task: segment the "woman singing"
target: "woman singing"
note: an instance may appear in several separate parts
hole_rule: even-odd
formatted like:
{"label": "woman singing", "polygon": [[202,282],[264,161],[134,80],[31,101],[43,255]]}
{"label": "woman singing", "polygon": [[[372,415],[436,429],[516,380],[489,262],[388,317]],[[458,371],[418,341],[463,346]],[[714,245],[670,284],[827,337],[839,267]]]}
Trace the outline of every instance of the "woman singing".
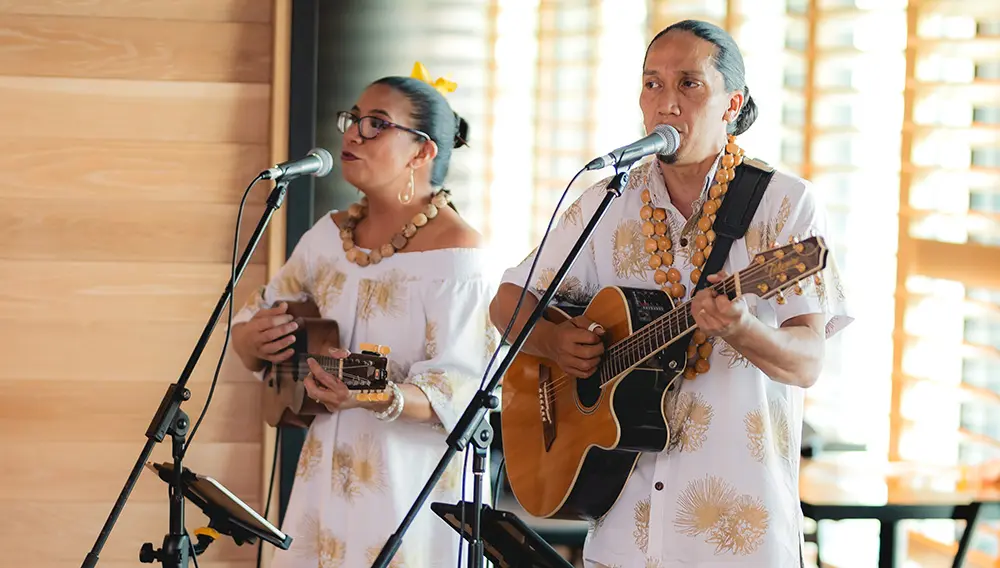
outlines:
{"label": "woman singing", "polygon": [[[291,357],[293,323],[285,302],[314,301],[324,318],[338,321],[342,348],[357,352],[363,342],[389,346],[390,396],[383,402],[358,402],[342,383],[309,359],[311,372],[304,382],[308,395],[331,411],[313,420],[302,450],[283,529],[295,539],[288,551],[276,551],[274,568],[369,567],[413,502],[446,448],[445,439],[475,392],[495,344],[496,333],[487,321],[488,305],[494,289],[486,275],[480,235],[455,212],[443,187],[453,148],[464,146],[468,124],[453,112],[442,94],[426,81],[411,77],[386,77],[367,86],[352,109],[338,114],[338,128],[343,134],[342,170],[344,178],[364,194],[359,203],[324,216],[304,235],[276,277],[239,312],[233,330],[233,345],[246,367],[254,372]],[[407,533],[392,566],[456,566],[459,548],[457,534],[425,506]],[[461,498],[463,456],[457,456],[430,499],[454,502]],[[472,474],[465,476],[471,491]]]}

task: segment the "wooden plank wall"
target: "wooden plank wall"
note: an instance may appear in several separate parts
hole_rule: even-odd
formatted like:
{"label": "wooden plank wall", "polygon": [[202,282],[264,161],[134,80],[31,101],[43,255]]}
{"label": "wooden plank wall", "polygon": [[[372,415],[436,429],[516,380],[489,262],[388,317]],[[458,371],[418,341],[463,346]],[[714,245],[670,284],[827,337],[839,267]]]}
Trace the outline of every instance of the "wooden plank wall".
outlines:
{"label": "wooden plank wall", "polygon": [[[227,280],[238,202],[247,183],[285,149],[282,124],[272,133],[272,112],[280,123],[287,111],[271,106],[275,11],[271,0],[0,0],[0,335],[0,548],[4,565],[49,568],[78,567],[92,545],[144,441],[144,431],[168,383],[176,381]],[[267,438],[252,377],[233,364],[226,364],[207,419],[199,431],[185,465],[215,477],[260,511]],[[136,557],[143,542],[160,543],[167,528],[166,486],[146,471],[101,556],[101,567],[142,566]],[[189,384],[194,396],[184,407],[194,421],[202,407],[222,344],[223,321]],[[204,559],[215,568],[252,567],[256,548],[216,542]],[[241,284],[236,305],[267,276],[268,240],[264,240]],[[248,236],[259,217],[268,187],[260,183],[245,211],[242,236]],[[205,522],[195,507],[188,507],[189,531]],[[154,452],[155,461],[169,460],[169,440]]]}

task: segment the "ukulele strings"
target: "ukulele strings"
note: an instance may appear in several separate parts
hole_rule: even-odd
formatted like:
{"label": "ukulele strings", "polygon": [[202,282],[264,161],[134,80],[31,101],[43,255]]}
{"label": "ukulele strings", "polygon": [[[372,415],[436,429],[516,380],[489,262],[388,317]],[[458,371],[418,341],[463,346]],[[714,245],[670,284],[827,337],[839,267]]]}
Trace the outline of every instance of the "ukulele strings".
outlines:
{"label": "ukulele strings", "polygon": [[[352,373],[345,372],[341,374],[342,379],[344,377],[363,383],[370,384],[375,381],[367,377]],[[296,376],[300,376],[304,377],[312,371],[306,366],[299,366],[294,370],[298,372]],[[290,371],[286,366],[282,371]]]}

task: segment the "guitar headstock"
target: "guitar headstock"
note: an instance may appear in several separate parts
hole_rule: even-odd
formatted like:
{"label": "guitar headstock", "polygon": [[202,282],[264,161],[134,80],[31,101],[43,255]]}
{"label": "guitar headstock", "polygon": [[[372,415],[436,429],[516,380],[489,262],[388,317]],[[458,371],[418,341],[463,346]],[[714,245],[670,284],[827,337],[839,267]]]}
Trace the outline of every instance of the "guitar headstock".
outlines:
{"label": "guitar headstock", "polygon": [[826,266],[829,250],[821,236],[811,237],[757,254],[752,260],[750,265],[739,273],[740,290],[744,293],[751,293],[765,300],[778,294],[778,303],[785,303],[781,292],[792,287],[796,293],[801,294],[800,281],[823,270]]}

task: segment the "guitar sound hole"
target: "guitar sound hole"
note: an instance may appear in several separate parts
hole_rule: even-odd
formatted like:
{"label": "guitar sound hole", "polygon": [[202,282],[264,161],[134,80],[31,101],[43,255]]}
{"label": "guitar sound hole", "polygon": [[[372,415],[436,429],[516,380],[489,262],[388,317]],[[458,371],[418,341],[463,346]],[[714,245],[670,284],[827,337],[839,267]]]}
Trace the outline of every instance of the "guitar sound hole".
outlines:
{"label": "guitar sound hole", "polygon": [[588,408],[595,406],[599,401],[601,394],[601,383],[599,373],[596,373],[590,377],[581,379],[579,378],[575,379],[578,399],[583,407]]}

